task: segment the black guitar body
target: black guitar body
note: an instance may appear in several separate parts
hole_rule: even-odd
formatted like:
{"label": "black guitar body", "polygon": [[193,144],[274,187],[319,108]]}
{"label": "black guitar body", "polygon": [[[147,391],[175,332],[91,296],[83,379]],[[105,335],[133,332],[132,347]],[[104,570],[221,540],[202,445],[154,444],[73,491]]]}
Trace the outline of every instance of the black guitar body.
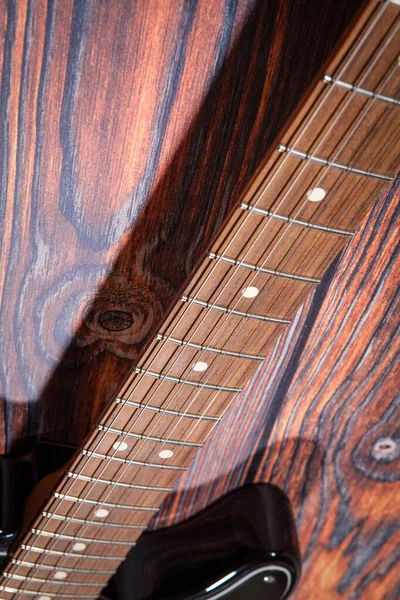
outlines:
{"label": "black guitar body", "polygon": [[256,484],[240,488],[228,494],[197,515],[175,526],[143,534],[102,593],[101,600],[215,600],[219,598],[226,600],[282,600],[289,595],[300,575],[300,557],[294,521],[288,498],[281,490],[272,485]]}

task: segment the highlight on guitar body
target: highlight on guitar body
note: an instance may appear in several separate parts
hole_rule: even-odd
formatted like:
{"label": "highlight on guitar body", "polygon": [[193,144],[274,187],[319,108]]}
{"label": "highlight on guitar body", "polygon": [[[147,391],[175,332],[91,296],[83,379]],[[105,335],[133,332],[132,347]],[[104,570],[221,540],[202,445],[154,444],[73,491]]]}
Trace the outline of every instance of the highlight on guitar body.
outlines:
{"label": "highlight on guitar body", "polygon": [[400,5],[397,1],[270,0],[184,1],[0,0],[1,279],[0,342],[0,525],[0,600],[83,598],[95,600],[302,600],[306,598],[393,600],[398,597],[398,459],[399,298],[400,144]]}

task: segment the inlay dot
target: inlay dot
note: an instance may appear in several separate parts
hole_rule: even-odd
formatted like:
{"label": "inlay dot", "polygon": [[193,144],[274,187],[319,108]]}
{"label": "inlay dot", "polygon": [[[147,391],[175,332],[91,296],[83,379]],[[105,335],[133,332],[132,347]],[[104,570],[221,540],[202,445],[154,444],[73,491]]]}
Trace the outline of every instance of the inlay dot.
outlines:
{"label": "inlay dot", "polygon": [[202,372],[206,370],[208,367],[208,363],[201,361],[197,361],[192,367],[193,370],[198,372]]}
{"label": "inlay dot", "polygon": [[109,511],[107,509],[103,508],[99,508],[99,509],[95,511],[94,516],[98,518],[105,518],[109,515]]}
{"label": "inlay dot", "polygon": [[244,288],[242,292],[242,296],[246,298],[252,298],[256,297],[259,293],[259,289],[258,288],[253,286],[249,286],[249,287]]}
{"label": "inlay dot", "polygon": [[162,450],[161,452],[160,450],[159,456],[164,459],[167,459],[172,457],[174,453],[170,450]]}
{"label": "inlay dot", "polygon": [[324,199],[326,195],[326,191],[322,188],[318,187],[312,189],[307,192],[307,199],[313,202],[318,202]]}
{"label": "inlay dot", "polygon": [[72,549],[73,551],[80,552],[84,551],[86,548],[87,547],[85,543],[81,542],[77,542],[73,544]]}
{"label": "inlay dot", "polygon": [[59,570],[61,571],[56,571],[53,576],[54,579],[59,580],[63,580],[67,577],[67,573],[63,571]]}
{"label": "inlay dot", "polygon": [[53,600],[48,596],[40,595],[42,596],[38,596],[37,599],[38,600]]}
{"label": "inlay dot", "polygon": [[397,451],[397,444],[395,440],[390,437],[382,437],[375,441],[374,446],[373,444],[371,455],[377,460],[392,460],[396,457]]}
{"label": "inlay dot", "polygon": [[128,444],[127,443],[122,441],[123,442],[116,442],[113,444],[113,448],[117,451],[124,451],[128,448]]}

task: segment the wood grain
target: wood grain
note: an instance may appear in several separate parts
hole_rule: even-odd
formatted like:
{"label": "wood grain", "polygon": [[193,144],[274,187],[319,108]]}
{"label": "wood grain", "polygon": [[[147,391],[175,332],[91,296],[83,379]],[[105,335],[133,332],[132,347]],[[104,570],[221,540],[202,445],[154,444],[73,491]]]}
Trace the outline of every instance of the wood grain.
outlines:
{"label": "wood grain", "polygon": [[340,259],[334,263],[314,293],[299,311],[293,324],[260,367],[246,391],[232,406],[225,418],[180,481],[175,492],[169,496],[150,526],[157,528],[175,523],[197,512],[223,494],[246,482],[257,481],[272,482],[286,490],[293,504],[304,562],[301,583],[293,597],[299,600],[317,595],[329,598],[392,600],[398,598],[398,483],[399,441],[398,437],[400,356],[399,317],[400,312],[399,273],[400,175],[380,199]]}
{"label": "wood grain", "polygon": [[1,451],[6,452],[37,436],[48,440],[78,445],[128,374],[206,248],[251,179],[261,161],[361,2],[260,1],[192,2],[59,0],[1,0],[0,106],[2,251],[1,256]]}

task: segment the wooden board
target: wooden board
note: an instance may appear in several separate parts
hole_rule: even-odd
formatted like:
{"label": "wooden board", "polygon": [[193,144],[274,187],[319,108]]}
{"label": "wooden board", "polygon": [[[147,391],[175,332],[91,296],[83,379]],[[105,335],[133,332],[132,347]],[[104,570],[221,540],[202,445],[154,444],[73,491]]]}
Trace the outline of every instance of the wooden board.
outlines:
{"label": "wooden board", "polygon": [[243,484],[256,481],[275,483],[287,492],[293,504],[304,563],[302,578],[294,600],[318,597],[334,599],[396,600],[399,596],[398,564],[399,535],[398,516],[400,440],[398,430],[399,416],[400,338],[399,334],[400,290],[399,228],[400,224],[400,174],[368,216],[339,261],[335,262],[313,294],[299,311],[293,324],[270,353],[245,392],[233,403],[224,420],[216,429],[150,525],[154,529],[174,524],[194,514],[227,492]]}
{"label": "wooden board", "polygon": [[2,244],[0,273],[1,315],[1,381],[0,450],[6,453],[36,435],[46,440],[79,445],[101,411],[130,372],[196,264],[249,183],[255,171],[361,3],[357,1],[256,0],[197,2],[54,0],[0,0],[0,90],[1,196]]}

